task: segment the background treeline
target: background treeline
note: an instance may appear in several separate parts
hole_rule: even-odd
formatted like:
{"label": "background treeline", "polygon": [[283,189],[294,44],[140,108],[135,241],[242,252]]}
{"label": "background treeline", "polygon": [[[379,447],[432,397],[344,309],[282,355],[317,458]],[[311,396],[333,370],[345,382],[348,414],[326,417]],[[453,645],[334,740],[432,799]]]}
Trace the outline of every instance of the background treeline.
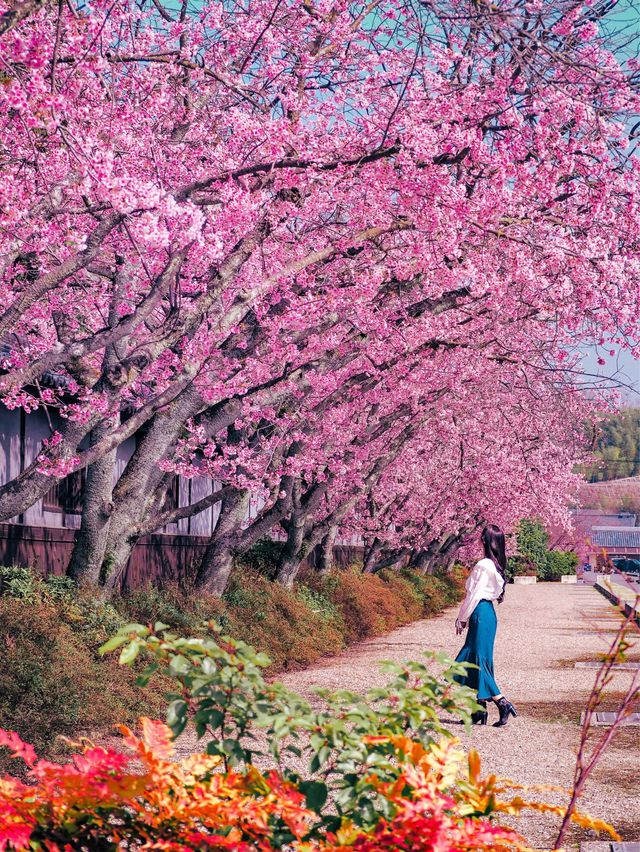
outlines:
{"label": "background treeline", "polygon": [[640,475],[640,408],[628,408],[602,422],[594,441],[594,451],[598,461],[586,468],[585,475],[590,482],[599,482]]}

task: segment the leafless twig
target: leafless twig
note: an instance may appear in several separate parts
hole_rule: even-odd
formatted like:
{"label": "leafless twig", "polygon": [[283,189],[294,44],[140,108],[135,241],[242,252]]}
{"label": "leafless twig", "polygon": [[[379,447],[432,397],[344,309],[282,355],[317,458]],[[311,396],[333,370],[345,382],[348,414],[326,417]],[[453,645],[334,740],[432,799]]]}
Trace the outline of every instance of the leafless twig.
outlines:
{"label": "leafless twig", "polygon": [[607,687],[614,678],[616,665],[625,661],[627,651],[633,646],[633,634],[639,631],[636,620],[636,614],[640,606],[640,596],[637,596],[632,608],[622,621],[597,673],[584,713],[570,800],[556,839],[554,848],[561,848],[578,801],[584,790],[586,782],[623,723],[638,707],[640,700],[640,669],[634,673],[617,710],[612,725],[606,729],[589,750],[589,741],[591,737],[595,713],[602,704]]}

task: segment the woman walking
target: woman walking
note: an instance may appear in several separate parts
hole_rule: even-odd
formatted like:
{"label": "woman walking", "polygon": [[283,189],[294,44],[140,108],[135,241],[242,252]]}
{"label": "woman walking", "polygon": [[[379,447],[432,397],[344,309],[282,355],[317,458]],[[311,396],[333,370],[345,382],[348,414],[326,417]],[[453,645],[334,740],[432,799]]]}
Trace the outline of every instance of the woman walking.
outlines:
{"label": "woman walking", "polygon": [[493,649],[497,626],[497,619],[494,607],[494,601],[501,603],[504,598],[506,582],[506,567],[505,538],[503,533],[496,525],[487,525],[482,533],[481,540],[485,556],[474,567],[466,582],[466,593],[456,623],[456,632],[459,636],[468,625],[468,631],[464,645],[455,661],[470,663],[478,667],[469,669],[465,676],[456,677],[457,682],[468,686],[477,692],[478,702],[483,709],[472,714],[472,724],[488,724],[487,700],[493,700],[499,711],[499,719],[493,726],[501,727],[507,724],[510,715],[517,716],[515,708],[501,693],[494,678]]}

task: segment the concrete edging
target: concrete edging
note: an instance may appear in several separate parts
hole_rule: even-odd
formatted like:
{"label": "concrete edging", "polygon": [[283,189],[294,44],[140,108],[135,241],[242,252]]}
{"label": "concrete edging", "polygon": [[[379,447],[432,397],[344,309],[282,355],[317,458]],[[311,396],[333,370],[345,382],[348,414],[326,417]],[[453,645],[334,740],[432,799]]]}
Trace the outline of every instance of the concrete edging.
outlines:
{"label": "concrete edging", "polygon": [[640,613],[625,597],[615,594],[612,589],[606,586],[598,579],[594,585],[594,588],[614,605],[620,607],[626,616],[631,617],[640,627]]}
{"label": "concrete edging", "polygon": [[537,576],[513,576],[513,584],[524,585],[537,584]]}

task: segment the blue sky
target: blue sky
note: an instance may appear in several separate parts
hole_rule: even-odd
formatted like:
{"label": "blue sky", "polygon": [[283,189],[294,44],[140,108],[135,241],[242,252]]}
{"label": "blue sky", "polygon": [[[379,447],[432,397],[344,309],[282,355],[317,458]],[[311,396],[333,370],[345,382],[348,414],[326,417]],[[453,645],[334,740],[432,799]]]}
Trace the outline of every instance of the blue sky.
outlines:
{"label": "blue sky", "polygon": [[[621,383],[620,391],[625,405],[640,407],[640,360],[634,359],[628,351],[619,352],[615,357],[610,357],[602,351],[602,347],[588,347],[585,351],[583,362],[583,368],[586,373],[612,380],[612,384]],[[597,359],[601,356],[605,358],[605,365],[599,365]]]}

